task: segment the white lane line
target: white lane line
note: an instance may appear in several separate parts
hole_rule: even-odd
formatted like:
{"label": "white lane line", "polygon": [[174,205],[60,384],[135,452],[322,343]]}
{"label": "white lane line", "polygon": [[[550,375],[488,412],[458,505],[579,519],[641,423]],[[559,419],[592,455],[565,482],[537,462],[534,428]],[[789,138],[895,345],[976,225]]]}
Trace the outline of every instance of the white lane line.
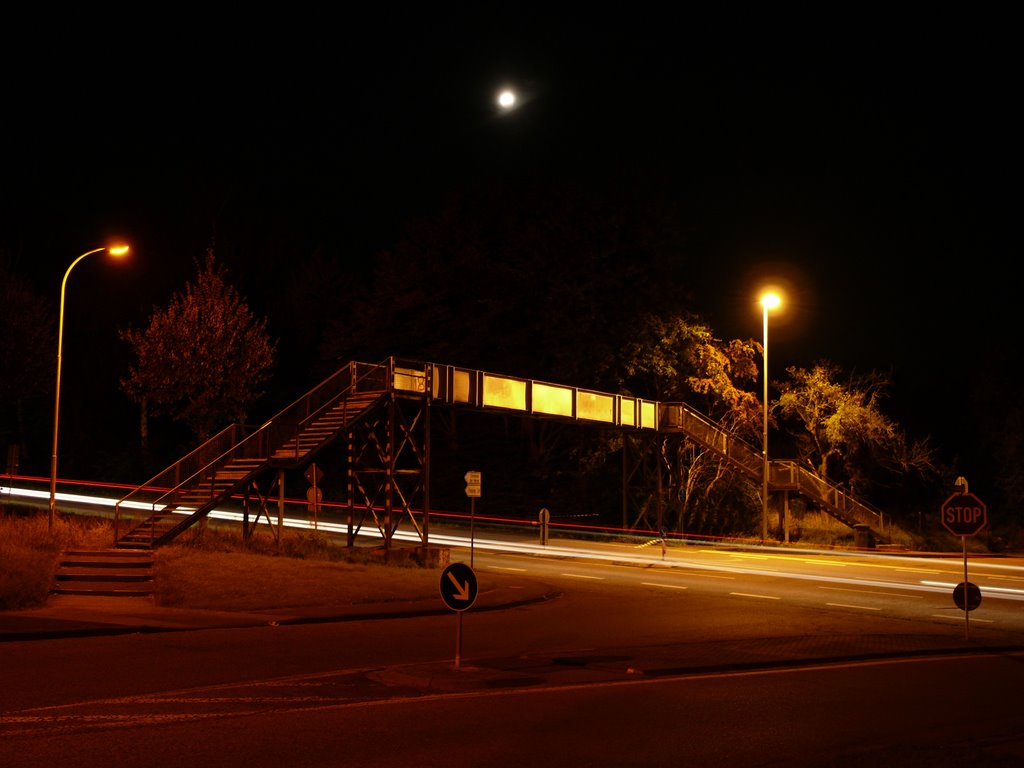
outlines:
{"label": "white lane line", "polygon": [[642,582],[642,585],[669,589],[673,589],[684,590],[689,588],[683,585],[666,584],[662,583],[646,582]]}
{"label": "white lane line", "polygon": [[866,606],[850,604],[838,603],[834,603],[830,602],[825,604],[828,606],[867,610],[880,611],[882,608]]}
{"label": "white lane line", "polygon": [[680,570],[673,566],[673,570],[683,575],[700,577],[735,580],[736,576],[715,574],[697,571],[692,571]]}
{"label": "white lane line", "polygon": [[738,592],[731,592],[730,595],[734,596],[738,596],[762,599],[773,600],[778,600],[782,598],[775,596],[765,595],[748,593]]}
{"label": "white lane line", "polygon": [[488,566],[488,569],[493,570],[513,571],[520,572],[525,572],[528,570],[524,568],[501,566]]}
{"label": "white lane line", "polygon": [[[873,590],[866,590],[849,588],[835,587],[819,586],[819,589],[846,592],[850,592],[880,595],[891,597],[893,593],[884,592]],[[899,596],[913,599],[923,599],[923,596],[919,595],[901,595]],[[895,590],[899,588],[899,585],[894,585]]]}
{"label": "white lane line", "polygon": [[[932,617],[959,621],[963,620],[962,616],[956,616],[937,614],[932,614]],[[994,623],[994,620],[975,618],[969,618],[970,623]]]}
{"label": "white lane line", "polygon": [[560,573],[561,576],[574,578],[594,580],[605,580],[605,577],[594,576],[588,575],[568,573]]}

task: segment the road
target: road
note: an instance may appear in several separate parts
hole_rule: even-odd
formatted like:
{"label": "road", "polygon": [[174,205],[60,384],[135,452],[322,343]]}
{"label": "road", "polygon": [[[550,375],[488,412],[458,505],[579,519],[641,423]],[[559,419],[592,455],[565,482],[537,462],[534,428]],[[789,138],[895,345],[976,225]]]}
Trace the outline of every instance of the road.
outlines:
{"label": "road", "polygon": [[554,587],[560,598],[505,611],[462,614],[462,669],[453,672],[456,614],[392,620],[57,640],[0,644],[0,763],[4,766],[248,766],[492,766],[662,766],[1006,766],[1024,762],[1024,729],[1019,691],[1024,680],[1024,572],[1017,560],[970,561],[970,578],[982,586],[984,597],[965,634],[964,613],[952,605],[951,589],[964,576],[959,559],[879,557],[848,554],[748,552],[693,548],[667,552],[611,544],[582,547],[595,556],[571,556],[556,545],[543,554],[455,551],[452,559],[471,560],[482,582]]}
{"label": "road", "polygon": [[[664,552],[623,544],[575,545],[550,548],[554,558],[511,552],[492,559],[487,552],[472,556],[494,569],[538,577],[627,584],[639,589],[698,592],[736,600],[797,603],[813,609],[861,612],[930,623],[936,622],[963,627],[967,637],[979,632],[1016,634],[1024,632],[1024,560],[1017,558],[968,558],[967,579],[979,587],[983,599],[979,608],[966,614],[953,603],[954,588],[964,580],[964,563],[961,557],[917,557],[870,553],[858,553],[700,547],[671,548]],[[545,553],[545,548],[536,547],[530,552]]]}

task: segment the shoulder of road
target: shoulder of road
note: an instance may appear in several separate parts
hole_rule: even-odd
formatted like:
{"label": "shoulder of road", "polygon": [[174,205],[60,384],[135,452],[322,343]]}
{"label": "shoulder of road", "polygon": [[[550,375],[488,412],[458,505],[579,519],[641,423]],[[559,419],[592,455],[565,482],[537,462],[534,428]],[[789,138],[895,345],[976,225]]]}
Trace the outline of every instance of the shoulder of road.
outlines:
{"label": "shoulder of road", "polygon": [[[20,610],[0,611],[0,642],[23,641],[89,636],[288,625],[389,619],[452,613],[440,594],[435,598],[367,603],[253,611],[203,610],[160,606],[150,597],[134,597],[52,594],[44,606]],[[560,592],[544,583],[521,580],[506,584],[499,580],[489,589],[481,591],[472,606],[473,611],[499,610],[554,599]]]}

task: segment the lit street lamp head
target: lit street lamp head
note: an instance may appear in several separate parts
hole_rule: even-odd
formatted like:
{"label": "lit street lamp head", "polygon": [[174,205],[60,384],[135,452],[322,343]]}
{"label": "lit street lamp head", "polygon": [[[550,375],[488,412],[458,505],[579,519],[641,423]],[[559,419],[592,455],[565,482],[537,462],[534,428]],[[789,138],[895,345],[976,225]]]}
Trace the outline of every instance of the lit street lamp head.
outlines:
{"label": "lit street lamp head", "polygon": [[781,305],[782,300],[779,294],[773,290],[768,290],[761,295],[760,302],[766,311],[776,309]]}

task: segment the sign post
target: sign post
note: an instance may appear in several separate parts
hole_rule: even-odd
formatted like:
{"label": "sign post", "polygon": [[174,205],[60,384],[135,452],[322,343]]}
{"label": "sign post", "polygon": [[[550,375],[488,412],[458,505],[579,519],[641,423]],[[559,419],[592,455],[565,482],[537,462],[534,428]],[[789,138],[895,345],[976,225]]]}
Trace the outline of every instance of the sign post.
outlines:
{"label": "sign post", "polygon": [[542,508],[538,515],[538,520],[540,528],[540,545],[545,546],[548,542],[550,515],[548,508]]}
{"label": "sign post", "polygon": [[320,502],[322,499],[322,490],[318,487],[319,483],[323,476],[323,471],[312,462],[305,472],[304,475],[311,484],[311,488],[307,492],[307,509],[313,513],[314,527],[315,532],[318,526],[318,517]]}
{"label": "sign post", "polygon": [[953,494],[942,504],[940,512],[942,525],[952,534],[961,537],[963,547],[964,581],[954,589],[954,603],[964,611],[965,621],[965,639],[969,639],[969,613],[980,605],[981,599],[980,589],[969,581],[966,543],[967,537],[975,535],[987,524],[987,507],[977,496],[967,491],[967,481],[961,477],[956,484],[958,492]]}
{"label": "sign post", "polygon": [[471,545],[470,558],[470,564],[473,565],[474,545],[475,503],[475,499],[481,496],[481,483],[482,477],[480,471],[467,471],[463,477],[466,483],[465,494],[470,498],[471,504],[471,522],[470,541]]}
{"label": "sign post", "polygon": [[478,585],[475,574],[471,567],[459,562],[448,565],[442,572],[439,587],[442,599],[448,608],[457,612],[456,652],[454,665],[457,670],[461,665],[462,631],[462,613],[473,605],[477,597]]}

